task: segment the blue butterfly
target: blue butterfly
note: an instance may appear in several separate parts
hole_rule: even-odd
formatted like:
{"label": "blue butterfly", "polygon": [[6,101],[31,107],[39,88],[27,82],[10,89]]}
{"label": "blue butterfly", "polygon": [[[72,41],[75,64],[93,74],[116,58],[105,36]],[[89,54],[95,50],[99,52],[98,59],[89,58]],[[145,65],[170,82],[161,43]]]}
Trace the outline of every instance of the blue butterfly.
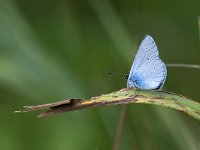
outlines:
{"label": "blue butterfly", "polygon": [[166,79],[167,73],[166,65],[164,63],[159,57],[158,49],[157,48],[156,44],[151,36],[147,35],[146,35],[140,45],[134,61],[131,68],[127,81],[127,87],[130,88],[144,89],[148,90],[155,89],[160,89],[163,85]]}

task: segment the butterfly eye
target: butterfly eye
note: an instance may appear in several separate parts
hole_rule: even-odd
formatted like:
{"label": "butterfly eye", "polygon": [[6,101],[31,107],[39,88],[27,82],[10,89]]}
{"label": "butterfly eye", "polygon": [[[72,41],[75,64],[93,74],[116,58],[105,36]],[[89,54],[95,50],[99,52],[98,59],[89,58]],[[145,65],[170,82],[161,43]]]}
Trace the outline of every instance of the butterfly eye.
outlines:
{"label": "butterfly eye", "polygon": [[150,60],[149,57],[148,60]]}
{"label": "butterfly eye", "polygon": [[155,71],[155,68],[154,69]]}

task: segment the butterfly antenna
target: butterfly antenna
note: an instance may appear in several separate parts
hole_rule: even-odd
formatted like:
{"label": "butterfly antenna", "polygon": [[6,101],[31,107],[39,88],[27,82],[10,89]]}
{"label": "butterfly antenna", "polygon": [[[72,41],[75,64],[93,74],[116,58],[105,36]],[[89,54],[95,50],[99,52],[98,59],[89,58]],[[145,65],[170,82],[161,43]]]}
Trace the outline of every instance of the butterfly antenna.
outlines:
{"label": "butterfly antenna", "polygon": [[125,77],[128,78],[128,74],[126,73],[115,73],[109,72],[106,74],[111,75],[123,76],[127,76]]}

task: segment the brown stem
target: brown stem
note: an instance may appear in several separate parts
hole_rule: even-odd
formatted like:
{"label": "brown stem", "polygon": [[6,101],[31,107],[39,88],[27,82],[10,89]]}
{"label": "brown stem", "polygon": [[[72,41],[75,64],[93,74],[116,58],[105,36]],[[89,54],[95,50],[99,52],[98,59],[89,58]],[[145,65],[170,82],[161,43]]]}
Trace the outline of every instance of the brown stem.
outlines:
{"label": "brown stem", "polygon": [[68,104],[61,105],[53,107],[51,107],[51,109],[44,112],[38,115],[39,119],[41,117],[45,117],[53,115],[64,112],[67,112],[80,109],[96,107],[105,106],[113,105],[126,104],[132,103],[137,100],[136,99],[137,96],[134,96],[132,97],[120,100],[112,101],[96,101],[94,97],[93,100],[83,100],[79,99],[81,100],[70,101],[70,103]]}

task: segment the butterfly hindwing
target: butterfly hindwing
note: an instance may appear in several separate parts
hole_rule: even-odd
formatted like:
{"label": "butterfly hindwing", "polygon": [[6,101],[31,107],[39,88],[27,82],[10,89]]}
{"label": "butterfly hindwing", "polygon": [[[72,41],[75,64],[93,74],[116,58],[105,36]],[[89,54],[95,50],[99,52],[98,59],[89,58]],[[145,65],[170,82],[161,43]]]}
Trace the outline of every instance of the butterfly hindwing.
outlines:
{"label": "butterfly hindwing", "polygon": [[138,69],[134,75],[134,78],[138,79],[136,80],[135,80],[137,88],[144,89],[156,89],[160,88],[163,84],[166,78],[166,67],[164,63],[159,59],[154,60],[150,61],[152,62],[146,63],[139,68]]}

